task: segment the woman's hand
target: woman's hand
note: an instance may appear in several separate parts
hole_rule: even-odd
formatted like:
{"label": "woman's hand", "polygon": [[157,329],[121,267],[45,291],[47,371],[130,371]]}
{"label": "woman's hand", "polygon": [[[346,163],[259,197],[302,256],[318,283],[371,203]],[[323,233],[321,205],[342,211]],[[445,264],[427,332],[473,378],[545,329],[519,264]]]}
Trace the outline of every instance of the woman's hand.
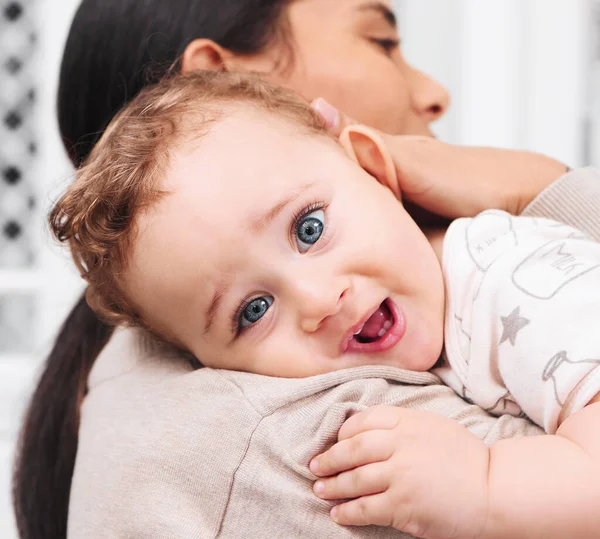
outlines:
{"label": "woman's hand", "polygon": [[[391,135],[379,132],[389,151],[396,167],[399,185],[403,201],[419,224],[429,224],[431,215],[449,219],[461,217],[471,217],[487,209],[501,209],[515,215],[519,215],[539,193],[567,171],[565,165],[551,158],[536,153],[480,147],[466,147],[447,144],[430,137],[398,135]],[[352,138],[360,137],[361,127],[322,99],[317,99],[312,106],[321,115],[332,135]],[[426,212],[411,211],[411,204]]]}
{"label": "woman's hand", "polygon": [[433,539],[479,538],[486,528],[488,516],[488,479],[489,451],[483,442],[454,420],[430,412],[387,406],[374,406],[349,418],[340,429],[337,444],[311,461],[310,468],[320,479],[315,483],[314,490],[318,497],[328,500],[350,500],[335,506],[331,512],[332,518],[341,525],[371,525],[390,526],[415,536]]}

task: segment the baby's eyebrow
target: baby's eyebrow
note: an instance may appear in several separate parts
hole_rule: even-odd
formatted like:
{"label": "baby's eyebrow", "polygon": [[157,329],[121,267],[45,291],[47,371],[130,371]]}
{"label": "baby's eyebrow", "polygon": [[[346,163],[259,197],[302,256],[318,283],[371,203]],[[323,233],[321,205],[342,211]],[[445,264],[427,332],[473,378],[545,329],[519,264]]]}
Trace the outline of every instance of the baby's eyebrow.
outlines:
{"label": "baby's eyebrow", "polygon": [[208,333],[214,321],[215,317],[223,299],[229,290],[231,283],[227,280],[224,279],[219,283],[217,287],[207,310],[205,327],[204,334]]}
{"label": "baby's eyebrow", "polygon": [[285,208],[296,200],[305,192],[315,184],[310,183],[298,188],[298,190],[285,197],[265,213],[256,218],[251,219],[251,230],[257,233],[262,232]]}

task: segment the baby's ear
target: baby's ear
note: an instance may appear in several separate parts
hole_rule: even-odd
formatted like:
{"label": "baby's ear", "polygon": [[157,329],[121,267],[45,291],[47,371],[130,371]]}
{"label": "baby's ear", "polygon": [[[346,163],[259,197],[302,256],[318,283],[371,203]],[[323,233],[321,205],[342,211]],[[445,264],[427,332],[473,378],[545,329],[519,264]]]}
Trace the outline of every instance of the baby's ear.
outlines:
{"label": "baby's ear", "polygon": [[355,160],[361,167],[375,178],[380,183],[390,189],[400,201],[401,195],[396,168],[390,153],[385,143],[377,131],[363,125],[350,125],[344,129],[340,137],[340,141],[343,147],[353,160]]}

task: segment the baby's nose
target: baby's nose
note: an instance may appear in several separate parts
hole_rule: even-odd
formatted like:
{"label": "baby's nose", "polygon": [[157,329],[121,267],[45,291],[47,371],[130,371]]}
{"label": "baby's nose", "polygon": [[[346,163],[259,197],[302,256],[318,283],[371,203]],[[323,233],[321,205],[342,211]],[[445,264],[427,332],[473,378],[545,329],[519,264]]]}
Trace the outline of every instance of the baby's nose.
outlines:
{"label": "baby's nose", "polygon": [[300,321],[302,330],[308,333],[316,332],[323,325],[326,320],[335,315],[340,311],[342,303],[342,299],[345,293],[345,288],[341,287],[323,286],[324,287],[307,286],[306,284],[299,289],[301,295],[297,298],[300,315]]}

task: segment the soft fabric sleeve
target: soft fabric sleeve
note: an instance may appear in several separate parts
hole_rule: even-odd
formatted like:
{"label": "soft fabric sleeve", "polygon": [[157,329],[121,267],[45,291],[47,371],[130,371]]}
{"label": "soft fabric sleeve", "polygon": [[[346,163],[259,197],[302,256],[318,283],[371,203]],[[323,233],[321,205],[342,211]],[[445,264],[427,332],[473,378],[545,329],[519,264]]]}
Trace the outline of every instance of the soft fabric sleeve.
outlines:
{"label": "soft fabric sleeve", "polygon": [[570,171],[548,187],[525,208],[522,215],[532,217],[541,217],[555,220],[574,227],[583,231],[596,241],[600,241],[600,169],[588,167]]}
{"label": "soft fabric sleeve", "polygon": [[495,414],[525,414],[549,433],[553,433],[564,419],[583,408],[600,390],[600,334],[597,330],[600,304],[600,245],[576,229],[546,219],[514,217],[504,212],[492,210],[473,218],[454,221],[445,239],[443,263],[447,294],[445,349],[446,365],[435,372],[461,395]]}

